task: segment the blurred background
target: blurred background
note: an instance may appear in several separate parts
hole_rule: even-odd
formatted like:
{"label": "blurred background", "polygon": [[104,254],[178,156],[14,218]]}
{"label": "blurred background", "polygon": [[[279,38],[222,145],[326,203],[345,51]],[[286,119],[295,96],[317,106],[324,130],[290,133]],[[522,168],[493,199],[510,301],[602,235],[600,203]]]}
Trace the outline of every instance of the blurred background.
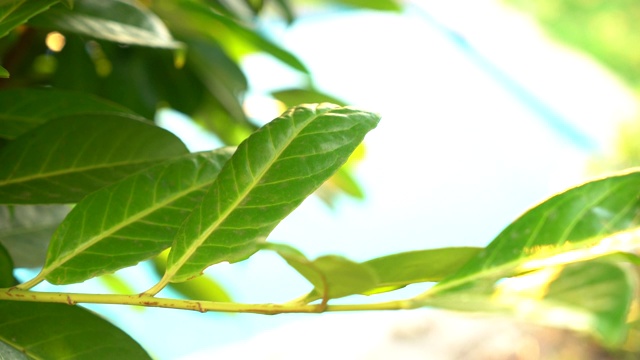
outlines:
{"label": "blurred background", "polygon": [[[637,92],[640,84],[640,5],[633,1],[565,0],[389,1],[351,1],[328,2],[292,1],[295,20],[268,1],[254,21],[252,30],[297,57],[312,77],[270,51],[250,51],[234,57],[248,82],[237,98],[248,123],[260,125],[279,115],[289,105],[316,100],[333,100],[382,114],[380,126],[370,133],[343,173],[306,202],[275,229],[269,240],[293,245],[312,258],[331,252],[359,261],[396,252],[448,246],[484,246],[522,212],[553,194],[605,172],[637,165],[640,148],[634,141],[640,133]],[[310,315],[267,316],[187,313],[183,311],[90,306],[113,320],[159,359],[173,359],[197,353],[210,354],[289,323],[310,321]],[[311,287],[274,254],[258,253],[247,261],[232,265],[218,265],[206,270],[218,298],[250,303],[287,301],[305,293]],[[212,149],[241,139],[251,127],[223,127],[224,121],[201,116],[175,107],[155,113],[157,122],[179,135],[193,151]],[[151,263],[134,269],[125,269],[116,276],[79,285],[84,290],[133,284],[143,290],[154,283],[147,276]],[[233,70],[222,66],[209,74],[233,85]],[[425,289],[416,285],[389,296],[406,297]],[[362,317],[338,316],[348,321],[370,326]],[[182,84],[185,98],[191,95],[188,83]],[[171,333],[159,333],[154,330],[169,326]],[[292,333],[279,346],[292,341]],[[226,106],[230,118],[235,110]]]}

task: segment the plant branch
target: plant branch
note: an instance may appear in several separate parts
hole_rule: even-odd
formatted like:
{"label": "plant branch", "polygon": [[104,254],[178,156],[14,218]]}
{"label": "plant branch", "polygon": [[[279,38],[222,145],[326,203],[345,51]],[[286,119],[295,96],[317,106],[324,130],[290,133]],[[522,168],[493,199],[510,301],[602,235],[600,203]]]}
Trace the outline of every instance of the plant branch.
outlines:
{"label": "plant branch", "polygon": [[144,294],[140,295],[93,294],[73,293],[45,292],[28,291],[16,288],[0,289],[0,300],[36,302],[65,303],[71,305],[83,303],[103,304],[126,305],[167,308],[208,312],[250,313],[272,315],[284,313],[319,313],[327,311],[354,311],[411,309],[416,307],[415,302],[411,300],[402,300],[368,304],[325,305],[327,304],[311,305],[279,304],[250,304],[204,301],[186,300],[166,298],[158,298]]}

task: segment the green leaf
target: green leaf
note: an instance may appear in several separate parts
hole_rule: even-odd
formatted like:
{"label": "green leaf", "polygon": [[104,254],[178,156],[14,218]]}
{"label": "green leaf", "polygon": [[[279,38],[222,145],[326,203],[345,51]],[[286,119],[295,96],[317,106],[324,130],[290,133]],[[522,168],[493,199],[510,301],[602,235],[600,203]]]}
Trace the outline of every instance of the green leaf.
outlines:
{"label": "green leaf", "polygon": [[10,76],[10,75],[9,71],[4,68],[5,67],[0,66],[0,78],[9,78]]}
{"label": "green leaf", "polygon": [[24,23],[34,16],[45,11],[55,4],[59,2],[58,0],[40,0],[36,1],[20,0],[5,0],[0,3],[0,38],[8,34],[11,30]]}
{"label": "green leaf", "polygon": [[44,89],[25,88],[21,89],[12,89],[0,91],[0,137],[12,139],[25,132],[34,128],[51,119],[64,116],[86,114],[133,114],[132,111],[109,101],[101,99],[85,93],[66,91],[55,89]]}
{"label": "green leaf", "polygon": [[3,165],[0,169],[0,203],[28,204],[32,203],[70,203],[77,202],[89,193],[131,174],[167,158],[183,154],[188,152],[183,143],[171,133],[139,118],[119,115],[93,115],[89,116],[71,116],[52,120],[18,137],[0,150],[0,161]]}
{"label": "green leaf", "polygon": [[483,249],[472,247],[454,247],[446,248],[412,251],[394,254],[369,260],[363,263],[374,271],[379,279],[374,288],[367,289],[366,293],[371,294],[400,288],[414,283],[427,282],[437,282],[459,270],[464,264],[479,253]]}
{"label": "green leaf", "polygon": [[173,39],[163,22],[152,12],[134,2],[117,0],[106,1],[98,0],[76,0],[73,9],[62,6],[54,7],[48,11],[30,20],[31,25],[43,27],[61,31],[67,31],[96,38],[124,44],[164,48],[181,48],[181,44]]}
{"label": "green leaf", "polygon": [[292,88],[288,89],[284,89],[272,92],[271,95],[276,99],[284,103],[288,108],[299,104],[308,103],[315,103],[328,102],[343,106],[347,106],[345,102],[325,93],[316,90],[311,88]]}
{"label": "green leaf", "polygon": [[132,265],[155,256],[171,245],[178,228],[194,206],[199,203],[203,195],[216,177],[222,166],[231,155],[231,149],[223,149],[213,152],[190,154],[152,167],[90,194],[75,206],[52,237],[45,265],[38,278],[44,277],[52,284],[76,283]]}
{"label": "green leaf", "polygon": [[394,0],[332,0],[333,2],[359,8],[369,9],[383,11],[401,11],[402,7],[398,1]]}
{"label": "green leaf", "polygon": [[315,190],[342,165],[368,132],[378,124],[379,117],[375,114],[328,104],[316,104],[292,108],[270,123],[261,128],[240,144],[237,151],[221,171],[203,200],[186,220],[178,232],[170,253],[165,281],[180,282],[198,276],[202,270],[210,265],[224,261],[235,262],[245,259],[256,251],[259,243],[263,242],[275,226]]}
{"label": "green leaf", "polygon": [[332,255],[322,256],[312,261],[307,258],[299,251],[287,245],[280,244],[266,243],[262,248],[274,250],[292,267],[308,280],[314,287],[312,291],[306,296],[305,303],[319,299],[327,300],[362,293],[377,286],[380,282],[375,271],[366,264],[360,264],[340,256]]}
{"label": "green leaf", "polygon": [[101,317],[79,306],[71,306],[64,304],[10,301],[0,301],[0,341],[26,354],[29,358],[44,359],[75,359],[79,360],[120,359],[151,359],[144,349],[128,335]]}
{"label": "green leaf", "polygon": [[11,255],[16,267],[36,268],[44,265],[48,245],[51,237],[56,229],[72,208],[67,205],[30,205],[28,206],[0,206],[0,243],[6,247]]}
{"label": "green leaf", "polygon": [[525,265],[537,259],[547,258],[574,250],[586,249],[597,244],[610,235],[627,230],[632,230],[640,225],[637,215],[640,211],[640,172],[631,172],[593,181],[554,196],[528,211],[504,230],[482,251],[456,274],[445,279],[432,289],[434,293],[441,292],[463,290],[477,280],[488,279],[496,279],[513,275],[525,270]]}
{"label": "green leaf", "polygon": [[13,262],[11,257],[5,247],[0,244],[0,288],[8,288],[12,286],[16,285],[16,281],[13,275]]}

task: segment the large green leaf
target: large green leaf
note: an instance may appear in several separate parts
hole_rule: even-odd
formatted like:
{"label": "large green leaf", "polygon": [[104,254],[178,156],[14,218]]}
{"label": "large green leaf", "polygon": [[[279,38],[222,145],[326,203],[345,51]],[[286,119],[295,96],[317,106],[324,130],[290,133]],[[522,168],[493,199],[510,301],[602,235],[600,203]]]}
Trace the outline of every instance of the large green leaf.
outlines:
{"label": "large green leaf", "polygon": [[30,20],[30,24],[62,31],[67,31],[119,43],[152,47],[171,48],[181,47],[180,43],[174,40],[163,22],[152,12],[134,2],[117,0],[106,1],[98,0],[76,0],[72,9],[62,6],[54,7],[48,11]]}
{"label": "large green leaf", "polygon": [[0,2],[0,37],[5,36],[9,31],[22,24],[34,16],[48,9],[53,5],[59,2],[58,0],[41,0],[37,1],[19,0],[4,0]]}
{"label": "large green leaf", "polygon": [[132,111],[114,103],[83,93],[51,89],[21,88],[23,89],[12,89],[0,91],[0,137],[11,139],[53,118],[82,114],[132,114]]}
{"label": "large green leaf", "polygon": [[194,206],[199,203],[203,195],[216,177],[222,166],[231,156],[231,149],[223,149],[213,152],[191,154],[154,166],[90,194],[76,205],[59,227],[51,240],[46,262],[39,276],[54,284],[64,284],[80,282],[99,275],[112,272],[155,256],[171,245],[178,228]]}
{"label": "large green leaf", "polygon": [[0,301],[0,341],[24,353],[30,358],[41,359],[75,359],[79,360],[118,359],[151,359],[144,349],[128,335],[101,317],[81,307],[63,304],[10,301]]}
{"label": "large green leaf", "polygon": [[0,169],[0,203],[70,203],[77,202],[89,193],[164,159],[187,153],[187,149],[179,139],[169,132],[139,118],[116,115],[80,115],[54,119],[18,137],[0,150],[0,161],[3,165]]}
{"label": "large green leaf", "polygon": [[71,209],[69,205],[11,205],[9,206],[0,206],[0,244],[4,245],[11,255],[16,267],[40,268],[44,265],[48,245],[51,237],[56,229]]}
{"label": "large green leaf", "polygon": [[528,211],[499,234],[496,239],[454,275],[443,280],[433,289],[434,293],[463,289],[477,280],[488,279],[497,279],[519,273],[518,269],[531,261],[593,246],[608,236],[621,231],[630,230],[640,225],[640,219],[637,215],[640,211],[640,172],[630,172],[590,182],[552,197],[546,201]]}
{"label": "large green leaf", "polygon": [[187,219],[179,230],[171,250],[165,279],[174,282],[184,281],[197,276],[208,266],[223,261],[235,262],[245,259],[256,251],[259,243],[263,242],[274,227],[342,165],[368,132],[376,126],[379,120],[378,115],[349,108],[344,108],[329,104],[315,104],[292,108],[276,119],[255,132],[241,144],[236,152],[221,171],[203,200]]}

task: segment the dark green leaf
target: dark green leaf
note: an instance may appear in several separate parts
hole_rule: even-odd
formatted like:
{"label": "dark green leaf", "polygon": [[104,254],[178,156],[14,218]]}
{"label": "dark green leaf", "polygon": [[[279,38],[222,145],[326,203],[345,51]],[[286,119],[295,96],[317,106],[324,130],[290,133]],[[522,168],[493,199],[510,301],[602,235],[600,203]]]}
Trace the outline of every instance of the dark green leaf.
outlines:
{"label": "dark green leaf", "polygon": [[276,251],[292,267],[308,280],[314,287],[311,293],[306,297],[305,302],[321,299],[326,300],[362,293],[368,290],[376,287],[379,281],[375,271],[366,264],[360,264],[340,256],[332,255],[322,256],[312,261],[308,259],[301,253],[288,245],[268,243],[262,247]]}
{"label": "dark green leaf", "polygon": [[76,0],[72,10],[67,7],[58,6],[30,20],[29,24],[62,31],[67,31],[123,44],[167,48],[178,48],[183,46],[173,39],[163,22],[152,12],[134,2],[117,0],[106,1],[98,0]]}
{"label": "dark green leaf", "polygon": [[58,0],[40,0],[36,1],[22,0],[5,0],[0,3],[0,37],[7,35],[7,33],[16,27],[22,24],[34,16],[48,9],[53,5],[59,2]]}
{"label": "dark green leaf", "polygon": [[124,332],[99,316],[79,306],[71,306],[64,304],[11,301],[0,301],[0,341],[24,353],[31,358],[42,359],[75,359],[79,360],[120,359],[151,359],[142,347]]}
{"label": "dark green leaf", "polygon": [[5,247],[0,243],[0,288],[8,288],[12,286],[16,285],[16,281],[13,275],[13,262],[11,257]]}
{"label": "dark green leaf", "polygon": [[225,162],[231,155],[231,149],[224,149],[213,152],[192,154],[159,164],[97,191],[89,195],[76,205],[59,227],[51,240],[46,262],[38,278],[45,277],[52,284],[65,284],[79,282],[132,265],[155,256],[171,245],[178,228],[194,206],[198,204]]}
{"label": "dark green leaf", "polygon": [[55,230],[72,208],[67,205],[35,205],[25,206],[17,205],[15,206],[0,206],[0,243],[6,247],[11,255],[16,267],[23,267],[34,268],[43,267],[49,241]]}
{"label": "dark green leaf", "polygon": [[640,172],[631,172],[590,182],[557,195],[540,204],[527,212],[501,232],[495,240],[462,268],[458,273],[444,280],[433,289],[436,292],[447,291],[483,278],[498,278],[515,274],[533,261],[547,258],[574,250],[587,249],[601,242],[610,235],[637,227],[640,223],[637,215],[640,211]]}
{"label": "dark green leaf", "polygon": [[4,68],[5,67],[0,66],[0,78],[9,78],[10,76],[10,75],[9,71]]}
{"label": "dark green leaf", "polygon": [[384,290],[403,287],[410,284],[422,282],[437,282],[459,270],[462,266],[481,251],[481,248],[467,247],[454,247],[450,248],[433,249],[413,251],[389,255],[369,260],[362,263],[375,271],[379,280],[375,287],[371,289],[367,289],[367,293],[375,293]]}
{"label": "dark green leaf", "polygon": [[345,102],[332,96],[313,89],[292,88],[290,89],[285,89],[272,92],[271,95],[278,100],[284,103],[288,108],[299,104],[308,103],[314,103],[329,102],[343,106],[347,106]]}
{"label": "dark green leaf", "polygon": [[347,161],[348,157],[368,132],[378,124],[379,117],[371,113],[327,104],[294,107],[281,116],[255,132],[239,146],[236,152],[223,168],[203,200],[187,219],[179,230],[169,256],[166,279],[176,283],[198,276],[207,266],[223,261],[236,262],[247,258],[257,250],[258,244],[264,241],[273,228]]}
{"label": "dark green leaf", "polygon": [[12,139],[25,132],[34,128],[51,119],[64,116],[84,114],[133,114],[133,112],[119,105],[87,94],[53,89],[44,89],[25,88],[21,89],[12,89],[0,91],[0,137]]}
{"label": "dark green leaf", "polygon": [[77,202],[89,193],[164,159],[187,153],[187,149],[177,137],[165,130],[138,118],[113,115],[93,115],[89,116],[71,116],[52,120],[20,136],[0,150],[0,161],[3,165],[0,169],[0,203],[70,203]]}

